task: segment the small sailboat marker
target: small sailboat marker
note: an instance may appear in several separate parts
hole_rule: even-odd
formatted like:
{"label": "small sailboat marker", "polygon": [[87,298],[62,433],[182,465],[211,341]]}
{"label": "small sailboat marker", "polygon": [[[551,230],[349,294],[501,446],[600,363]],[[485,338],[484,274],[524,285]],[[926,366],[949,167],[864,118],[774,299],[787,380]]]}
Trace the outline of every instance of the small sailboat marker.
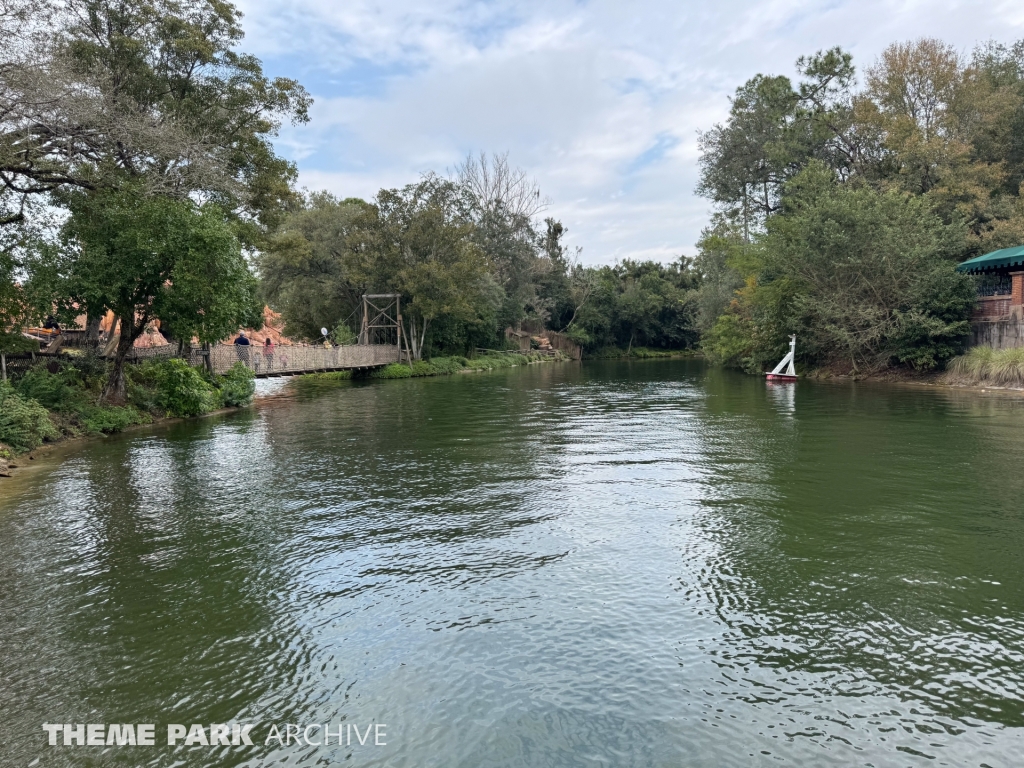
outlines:
{"label": "small sailboat marker", "polygon": [[796,335],[791,335],[790,348],[787,354],[772,371],[766,374],[767,380],[772,381],[796,381],[798,377],[795,370],[794,361],[795,355]]}

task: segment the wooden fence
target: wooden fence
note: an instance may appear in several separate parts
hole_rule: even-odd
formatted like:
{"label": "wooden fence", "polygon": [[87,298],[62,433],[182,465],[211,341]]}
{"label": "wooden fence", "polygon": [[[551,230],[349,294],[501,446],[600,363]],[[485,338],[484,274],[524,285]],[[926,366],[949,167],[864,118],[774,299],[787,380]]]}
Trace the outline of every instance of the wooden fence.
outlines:
{"label": "wooden fence", "polygon": [[517,344],[521,352],[528,352],[531,348],[531,337],[534,336],[547,338],[552,348],[559,351],[568,358],[575,360],[582,360],[582,347],[563,333],[547,330],[534,333],[524,330],[515,330],[508,327],[505,332],[506,340],[513,344]]}

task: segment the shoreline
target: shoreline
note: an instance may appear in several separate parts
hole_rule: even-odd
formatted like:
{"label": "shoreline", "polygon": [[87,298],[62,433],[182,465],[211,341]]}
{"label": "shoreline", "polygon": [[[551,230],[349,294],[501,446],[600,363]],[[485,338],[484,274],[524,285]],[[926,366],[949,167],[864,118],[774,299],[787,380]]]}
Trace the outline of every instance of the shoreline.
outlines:
{"label": "shoreline", "polygon": [[[0,456],[0,483],[7,479],[13,479],[32,467],[31,462],[54,458],[54,454],[74,450],[82,443],[176,423],[237,413],[279,396],[279,391],[254,395],[252,403],[238,407],[225,407],[195,416],[187,417],[162,416],[144,424],[132,424],[117,432],[70,436],[42,444],[36,448],[7,458]],[[981,394],[994,394],[1024,397],[1024,388],[952,382],[944,380],[944,373],[911,374],[904,372],[895,373],[891,372],[858,377],[846,375],[809,375],[802,377],[805,381],[841,384],[881,384]],[[413,378],[477,373],[521,366],[560,362],[589,362],[607,360],[630,360],[649,361],[679,359],[699,359],[701,355],[687,351],[683,353],[672,353],[644,356],[614,356],[586,357],[581,361],[574,361],[564,357],[531,359],[526,362],[492,366],[478,365],[450,370],[434,370],[430,372],[410,372],[405,375],[367,377],[384,380],[398,378]],[[301,374],[287,379],[290,381],[336,381],[351,380],[351,371]],[[408,363],[394,364],[409,371]]]}
{"label": "shoreline", "polygon": [[[247,406],[224,407],[194,416],[183,417],[169,416],[159,416],[146,423],[129,425],[115,432],[65,436],[21,453],[12,453],[9,459],[0,454],[0,482],[14,478],[33,466],[29,463],[49,459],[66,450],[73,450],[83,443],[131,433],[144,429],[241,412],[265,400],[270,400],[280,395],[277,391],[260,395],[258,391]],[[516,354],[516,357],[527,357],[526,362],[515,362],[490,366],[478,364],[455,370],[443,370],[435,369],[428,372],[408,372],[403,375],[387,375],[366,377],[373,379],[389,379],[473,373],[536,364],[572,361],[562,356],[552,357]],[[301,374],[285,378],[289,381],[309,380],[332,381],[352,380],[352,371],[330,372]],[[397,365],[409,371],[408,363],[396,363],[378,370],[382,372]],[[426,361],[421,361],[413,364],[422,366]],[[437,358],[444,361],[451,358]],[[6,445],[1,448],[9,450]]]}
{"label": "shoreline", "polygon": [[66,436],[54,441],[46,442],[39,446],[23,453],[14,454],[11,458],[0,457],[0,480],[11,479],[32,466],[27,463],[47,458],[52,458],[52,454],[60,452],[65,449],[77,448],[79,444],[126,434],[158,426],[164,426],[177,422],[186,422],[216,416],[239,412],[252,407],[261,397],[254,397],[253,402],[248,405],[236,407],[224,407],[195,416],[185,417],[166,416],[156,417],[146,423],[129,425],[115,432]]}
{"label": "shoreline", "polygon": [[871,383],[954,390],[974,392],[1009,394],[1024,396],[1024,387],[1014,387],[992,384],[951,381],[946,379],[947,372],[914,373],[905,371],[890,371],[862,376],[838,375],[829,374],[823,375],[808,375],[802,378],[811,381],[845,383]]}

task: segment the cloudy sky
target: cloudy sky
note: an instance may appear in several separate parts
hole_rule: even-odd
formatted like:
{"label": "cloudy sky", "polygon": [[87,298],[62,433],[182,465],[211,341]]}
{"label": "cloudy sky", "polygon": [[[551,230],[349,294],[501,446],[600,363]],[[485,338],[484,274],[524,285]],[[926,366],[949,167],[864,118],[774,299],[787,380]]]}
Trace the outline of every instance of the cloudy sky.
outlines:
{"label": "cloudy sky", "polygon": [[724,118],[733,89],[758,72],[793,75],[797,56],[841,44],[863,68],[890,42],[928,36],[943,38],[966,53],[984,39],[1010,42],[1024,37],[1024,2],[1017,0],[726,0],[695,2],[618,2],[399,0],[379,3],[368,0],[242,0],[247,50],[263,58],[267,74],[297,77],[316,99],[309,125],[282,130],[278,149],[299,164],[301,186],[370,199],[379,188],[414,182],[424,171],[450,169],[470,152],[509,152],[511,161],[532,173],[551,202],[550,213],[567,224],[570,244],[584,247],[585,261],[606,264],[625,257],[669,260],[681,253],[691,254],[710,207],[693,193],[697,178],[697,132]]}

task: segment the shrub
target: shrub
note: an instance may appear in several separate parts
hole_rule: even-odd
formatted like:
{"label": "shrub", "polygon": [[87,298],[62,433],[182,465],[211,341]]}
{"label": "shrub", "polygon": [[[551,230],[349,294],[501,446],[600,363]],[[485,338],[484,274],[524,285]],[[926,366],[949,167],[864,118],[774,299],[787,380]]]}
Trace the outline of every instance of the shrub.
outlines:
{"label": "shrub", "polygon": [[86,398],[82,378],[74,367],[63,366],[56,373],[52,373],[43,365],[37,365],[26,372],[14,387],[22,397],[36,401],[49,410],[65,413],[73,412],[83,405]]}
{"label": "shrub", "polygon": [[741,360],[750,350],[753,344],[750,324],[745,319],[733,314],[724,314],[719,317],[702,342],[703,349],[710,361],[716,364],[738,366]]}
{"label": "shrub", "polygon": [[344,345],[355,344],[358,338],[356,333],[345,323],[341,321],[330,334],[331,341],[337,345]]}
{"label": "shrub", "polygon": [[87,405],[76,411],[76,421],[81,430],[89,434],[110,433],[120,432],[132,425],[149,423],[151,418],[130,405],[124,407]]}
{"label": "shrub", "polygon": [[229,407],[239,407],[249,405],[255,392],[255,374],[241,362],[236,362],[229,371],[220,378],[220,392],[223,405]]}
{"label": "shrub", "polygon": [[467,369],[474,370],[490,370],[517,366],[544,359],[545,355],[539,353],[526,355],[498,353],[484,355],[471,359],[460,356],[456,356],[436,358],[430,361],[416,361],[411,368],[407,363],[395,363],[370,373],[368,377],[382,379],[392,379],[454,374]]}
{"label": "shrub", "polygon": [[205,379],[199,370],[190,366],[183,360],[174,358],[155,364],[151,371],[158,389],[157,405],[170,416],[184,417],[200,415],[216,408],[219,404],[219,395]]}
{"label": "shrub", "polygon": [[985,346],[971,348],[964,354],[954,358],[949,362],[947,378],[965,382],[979,382],[987,379],[995,353],[993,348]]}
{"label": "shrub", "polygon": [[[17,382],[15,389],[22,398],[35,401],[55,415],[56,427],[65,434],[76,435],[83,432],[89,434],[117,432],[131,425],[145,423],[150,419],[135,407],[100,406],[95,403],[101,378],[94,376],[87,376],[77,359],[74,363],[65,362],[54,372],[48,368],[55,364],[39,365],[31,369]],[[96,370],[85,367],[95,375]]]}
{"label": "shrub", "polygon": [[428,375],[445,375],[457,373],[466,367],[457,357],[443,357],[430,360],[431,373]]}
{"label": "shrub", "polygon": [[23,397],[7,383],[0,382],[0,442],[9,446],[17,452],[24,452],[37,447],[45,440],[51,440],[59,437],[59,433],[53,424],[46,409],[34,400]]}
{"label": "shrub", "polygon": [[11,333],[0,330],[0,351],[8,354],[35,351],[39,351],[39,343],[23,336],[19,333]]}
{"label": "shrub", "polygon": [[480,369],[489,370],[524,365],[535,359],[540,359],[541,355],[505,354],[488,354],[467,361],[467,367],[474,369]]}
{"label": "shrub", "polygon": [[393,363],[371,373],[369,377],[381,379],[393,379],[408,378],[412,376],[412,372],[407,364],[399,363]]}

